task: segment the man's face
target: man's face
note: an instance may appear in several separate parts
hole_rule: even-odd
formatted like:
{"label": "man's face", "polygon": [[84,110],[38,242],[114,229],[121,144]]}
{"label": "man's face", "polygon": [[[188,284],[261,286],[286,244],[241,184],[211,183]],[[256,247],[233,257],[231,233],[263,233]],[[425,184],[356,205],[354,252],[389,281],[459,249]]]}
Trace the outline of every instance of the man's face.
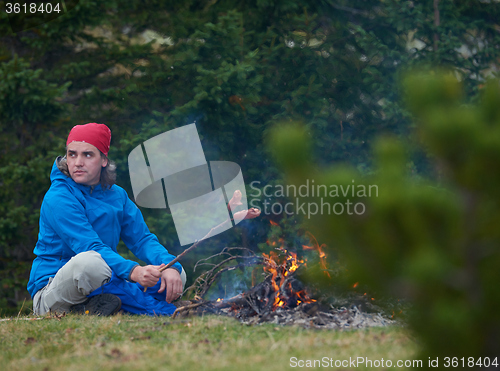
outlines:
{"label": "man's face", "polygon": [[107,159],[102,158],[98,149],[94,146],[85,142],[71,142],[67,147],[67,163],[69,172],[72,179],[77,183],[84,185],[90,186],[98,184],[100,181],[101,168],[107,166]]}

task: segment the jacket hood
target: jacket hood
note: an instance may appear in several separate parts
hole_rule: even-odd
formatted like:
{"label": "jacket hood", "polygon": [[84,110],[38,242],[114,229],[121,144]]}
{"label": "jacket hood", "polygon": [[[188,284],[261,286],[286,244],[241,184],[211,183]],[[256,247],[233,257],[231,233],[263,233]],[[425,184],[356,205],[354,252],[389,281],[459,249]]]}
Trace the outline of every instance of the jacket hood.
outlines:
{"label": "jacket hood", "polygon": [[72,180],[72,179],[60,171],[57,165],[58,163],[62,158],[60,155],[59,157],[57,157],[53,164],[50,176],[51,183],[57,180],[59,180],[66,181],[67,179]]}

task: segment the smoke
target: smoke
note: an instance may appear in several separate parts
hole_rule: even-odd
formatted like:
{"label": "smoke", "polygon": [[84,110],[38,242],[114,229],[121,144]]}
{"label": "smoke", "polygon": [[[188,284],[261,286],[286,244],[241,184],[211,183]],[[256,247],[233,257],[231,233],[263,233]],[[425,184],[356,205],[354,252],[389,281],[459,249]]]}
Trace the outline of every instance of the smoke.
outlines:
{"label": "smoke", "polygon": [[257,263],[257,260],[247,262],[250,266],[240,267],[235,267],[226,271],[219,275],[216,283],[212,285],[212,286],[206,295],[206,299],[211,300],[215,300],[219,298],[224,299],[231,298],[248,290],[259,283],[264,280],[264,272],[261,265],[257,264],[253,265],[252,263]]}

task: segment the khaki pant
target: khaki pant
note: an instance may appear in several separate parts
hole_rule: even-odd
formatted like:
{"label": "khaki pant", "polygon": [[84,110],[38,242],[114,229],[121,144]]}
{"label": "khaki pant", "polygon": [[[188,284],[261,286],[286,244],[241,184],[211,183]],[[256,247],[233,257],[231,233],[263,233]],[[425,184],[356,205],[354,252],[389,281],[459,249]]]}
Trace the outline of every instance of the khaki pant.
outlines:
{"label": "khaki pant", "polygon": [[[90,293],[110,281],[112,273],[111,269],[98,252],[92,251],[88,251],[76,255],[69,260],[57,273],[54,278],[49,278],[49,283],[43,288],[36,293],[33,299],[33,309],[35,314],[42,315],[50,311],[55,312],[69,312],[71,306],[85,301]],[[181,278],[184,286],[186,281],[186,275],[183,268]]]}

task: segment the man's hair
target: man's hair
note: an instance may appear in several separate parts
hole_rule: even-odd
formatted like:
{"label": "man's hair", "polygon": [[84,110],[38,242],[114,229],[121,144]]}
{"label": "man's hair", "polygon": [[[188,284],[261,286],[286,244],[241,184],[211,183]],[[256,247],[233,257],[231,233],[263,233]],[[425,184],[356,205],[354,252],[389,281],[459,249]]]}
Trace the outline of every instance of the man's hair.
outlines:
{"label": "man's hair", "polygon": [[[107,159],[107,165],[101,168],[100,180],[101,188],[106,189],[112,188],[110,187],[115,184],[116,180],[116,164],[100,151],[101,158]],[[69,177],[71,177],[68,168],[66,155],[63,157],[59,156],[56,163],[59,170],[64,174]]]}

